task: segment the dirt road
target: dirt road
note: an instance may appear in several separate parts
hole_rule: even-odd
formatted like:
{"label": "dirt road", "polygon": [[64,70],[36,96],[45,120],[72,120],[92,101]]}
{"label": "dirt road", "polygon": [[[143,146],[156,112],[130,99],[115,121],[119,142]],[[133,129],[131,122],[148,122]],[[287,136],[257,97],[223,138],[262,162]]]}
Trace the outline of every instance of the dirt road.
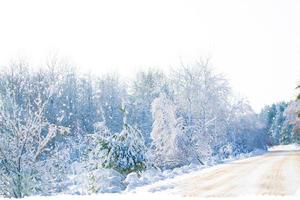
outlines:
{"label": "dirt road", "polygon": [[249,158],[220,165],[181,176],[176,178],[163,181],[141,188],[140,191],[158,191],[162,193],[177,194],[184,196],[193,197],[197,196],[206,197],[233,197],[243,195],[294,195],[300,192],[300,150],[293,150],[290,148],[280,147],[260,156]]}

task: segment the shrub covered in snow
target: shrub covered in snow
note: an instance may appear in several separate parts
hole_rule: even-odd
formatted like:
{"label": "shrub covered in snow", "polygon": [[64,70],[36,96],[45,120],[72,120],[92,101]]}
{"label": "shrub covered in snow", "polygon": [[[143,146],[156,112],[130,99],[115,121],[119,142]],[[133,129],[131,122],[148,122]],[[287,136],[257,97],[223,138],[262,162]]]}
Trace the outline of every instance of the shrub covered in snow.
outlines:
{"label": "shrub covered in snow", "polygon": [[89,160],[92,164],[90,166],[94,165],[94,168],[108,168],[113,169],[121,173],[126,174],[135,171],[140,171],[144,170],[146,166],[145,149],[143,138],[140,132],[135,128],[131,126],[126,124],[123,129],[121,133],[112,134],[112,135],[108,137],[104,137],[101,135],[93,135],[96,143],[91,151],[89,155]]}
{"label": "shrub covered in snow", "polygon": [[125,184],[123,184],[124,176],[118,172],[112,169],[107,169],[103,168],[92,170],[87,170],[82,164],[78,163],[73,166],[72,173],[66,182],[67,188],[65,192],[71,194],[81,194],[81,195],[97,193],[114,193],[119,192],[125,189]]}

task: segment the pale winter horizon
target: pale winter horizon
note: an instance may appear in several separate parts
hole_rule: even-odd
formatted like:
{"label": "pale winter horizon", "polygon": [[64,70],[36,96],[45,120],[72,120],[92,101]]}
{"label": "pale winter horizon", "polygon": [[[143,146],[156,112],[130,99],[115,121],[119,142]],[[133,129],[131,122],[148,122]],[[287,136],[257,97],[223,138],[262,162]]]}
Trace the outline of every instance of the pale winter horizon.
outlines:
{"label": "pale winter horizon", "polygon": [[6,65],[12,59],[23,56],[37,65],[41,64],[49,54],[55,52],[68,59],[84,71],[91,71],[99,74],[113,70],[127,77],[140,69],[152,67],[166,70],[179,64],[182,59],[186,64],[201,58],[211,58],[212,63],[218,72],[225,74],[236,92],[249,99],[251,105],[257,113],[264,106],[273,102],[292,100],[295,96],[294,88],[299,82],[298,78],[300,74],[300,29],[298,24],[300,4],[297,0],[281,1],[283,0],[245,1],[230,0],[225,2],[220,0],[206,1],[168,1],[109,1],[50,1],[42,2],[33,0],[25,1],[13,1],[1,2],[0,11],[1,33],[0,44],[0,66]]}

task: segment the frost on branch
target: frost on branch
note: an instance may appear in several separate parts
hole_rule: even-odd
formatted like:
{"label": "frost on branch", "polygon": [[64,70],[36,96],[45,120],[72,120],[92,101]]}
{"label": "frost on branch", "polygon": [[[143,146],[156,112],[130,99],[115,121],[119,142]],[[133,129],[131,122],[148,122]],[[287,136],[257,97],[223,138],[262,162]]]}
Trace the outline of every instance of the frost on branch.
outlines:
{"label": "frost on branch", "polygon": [[110,134],[110,133],[104,124],[97,123],[97,132],[92,136],[96,143],[90,153],[89,156],[90,163],[94,163],[89,167],[94,166],[94,169],[105,168],[111,168],[115,170],[125,174],[129,173],[133,171],[140,171],[144,169],[146,165],[145,154],[145,146],[144,141],[142,135],[138,129],[131,126],[127,124],[124,124],[124,127],[121,133]]}
{"label": "frost on branch", "polygon": [[40,93],[37,97],[24,99],[24,103],[21,105],[17,105],[17,98],[15,91],[7,90],[5,95],[1,95],[0,116],[0,169],[0,183],[1,187],[0,192],[5,196],[22,197],[36,193],[40,190],[40,180],[43,175],[38,167],[39,163],[47,159],[43,153],[46,153],[50,143],[56,135],[68,133],[68,128],[50,124],[44,116],[45,101],[42,101]]}
{"label": "frost on branch", "polygon": [[154,164],[156,166],[160,168],[173,168],[179,166],[184,165],[187,158],[183,151],[188,149],[187,148],[186,144],[182,145],[181,143],[186,141],[185,137],[187,136],[182,133],[183,130],[179,128],[178,124],[178,120],[176,117],[176,109],[174,103],[166,97],[165,93],[161,93],[159,97],[154,100],[152,104],[152,113],[154,121],[152,130],[151,134],[151,138],[153,141],[153,152],[150,152],[150,158]]}

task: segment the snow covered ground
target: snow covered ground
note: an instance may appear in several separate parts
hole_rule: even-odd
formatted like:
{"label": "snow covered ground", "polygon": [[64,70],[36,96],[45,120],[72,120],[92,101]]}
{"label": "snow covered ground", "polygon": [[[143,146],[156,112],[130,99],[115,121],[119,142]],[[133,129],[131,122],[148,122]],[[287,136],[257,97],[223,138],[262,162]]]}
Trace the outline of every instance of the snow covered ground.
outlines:
{"label": "snow covered ground", "polygon": [[295,145],[283,145],[272,148],[266,154],[218,165],[213,167],[197,171],[170,179],[157,182],[153,184],[138,188],[133,192],[140,193],[150,193],[171,194],[189,197],[236,197],[241,196],[264,195],[295,196],[300,194],[300,157],[299,146]]}
{"label": "snow covered ground", "polygon": [[[284,145],[273,147],[265,154],[228,162],[207,168],[200,168],[196,166],[186,167],[157,174],[155,171],[150,171],[138,178],[133,175],[126,180],[133,186],[122,193],[112,194],[102,194],[86,196],[70,195],[62,195],[47,197],[27,197],[26,200],[35,200],[39,199],[52,200],[64,199],[65,200],[75,200],[120,199],[144,199],[181,199],[185,196],[185,199],[200,199],[210,197],[210,199],[267,199],[300,199],[300,146],[294,145]],[[148,185],[142,185],[148,183]]]}
{"label": "snow covered ground", "polygon": [[[124,182],[128,185],[127,186],[126,192],[131,192],[136,193],[136,189],[140,187],[150,185],[154,183],[175,178],[182,177],[185,175],[195,172],[218,165],[222,163],[226,163],[251,157],[261,155],[266,152],[262,150],[255,150],[255,151],[248,153],[244,154],[240,154],[235,157],[231,157],[226,159],[227,160],[221,160],[218,158],[213,158],[204,165],[198,165],[192,164],[188,166],[184,166],[180,168],[176,168],[172,170],[158,171],[160,170],[153,169],[149,169],[141,174],[139,177],[136,173],[132,173],[128,175]],[[153,191],[156,192],[158,191]]]}
{"label": "snow covered ground", "polygon": [[300,146],[296,144],[291,144],[287,145],[280,145],[269,148],[268,151],[289,151],[300,150]]}

